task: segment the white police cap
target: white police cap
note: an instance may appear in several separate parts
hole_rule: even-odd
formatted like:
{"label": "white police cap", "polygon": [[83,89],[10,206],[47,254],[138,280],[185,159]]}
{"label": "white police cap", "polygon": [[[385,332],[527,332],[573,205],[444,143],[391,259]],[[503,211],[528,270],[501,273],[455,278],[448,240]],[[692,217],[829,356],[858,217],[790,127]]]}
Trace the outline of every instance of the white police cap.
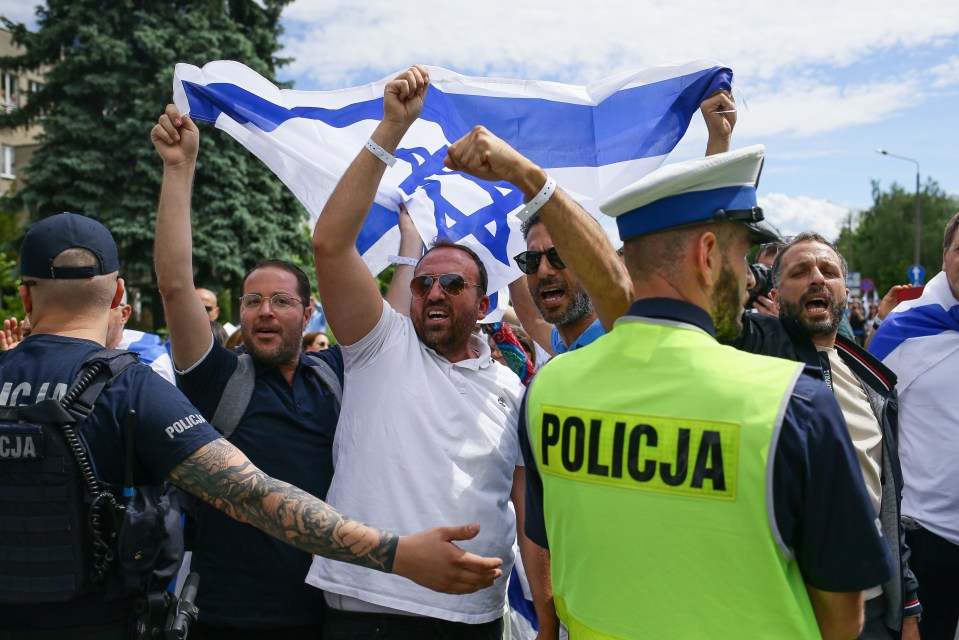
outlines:
{"label": "white police cap", "polygon": [[762,210],[757,206],[756,189],[763,164],[764,148],[761,144],[737,150],[665,166],[651,173],[615,194],[599,207],[605,214],[616,218],[620,236],[622,240],[669,229],[710,222],[739,221],[749,227],[757,241],[781,240],[778,232],[763,220]]}

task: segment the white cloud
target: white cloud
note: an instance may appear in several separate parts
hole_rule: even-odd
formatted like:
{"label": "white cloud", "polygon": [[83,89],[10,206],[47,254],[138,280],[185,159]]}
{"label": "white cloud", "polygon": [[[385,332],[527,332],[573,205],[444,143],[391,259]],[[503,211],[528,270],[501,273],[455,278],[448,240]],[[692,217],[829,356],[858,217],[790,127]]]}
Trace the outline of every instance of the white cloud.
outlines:
{"label": "white cloud", "polygon": [[297,0],[285,12],[287,54],[297,57],[291,72],[307,76],[325,89],[377,78],[415,62],[447,66],[465,73],[553,79],[580,83],[595,80],[619,70],[699,57],[712,57],[728,63],[744,78],[768,79],[810,65],[847,66],[885,50],[943,43],[959,34],[959,4],[949,0],[919,0],[909,3],[893,0],[841,2],[818,0],[790,4],[739,0],[705,3],[700,0],[580,2],[571,0],[488,0],[482,4],[426,1],[398,5],[388,0],[368,0],[361,4],[348,0]]}
{"label": "white cloud", "polygon": [[932,68],[929,72],[932,86],[941,89],[955,89],[959,84],[959,56],[951,56],[947,61]]}
{"label": "white cloud", "polygon": [[[798,81],[787,88],[781,87],[757,93],[750,97],[750,110],[741,112],[737,125],[737,134],[742,137],[762,137],[781,134],[804,137],[831,132],[851,126],[879,122],[900,113],[922,99],[920,78],[903,78],[893,80],[844,86],[806,81]],[[903,96],[910,96],[909,100],[902,100]]]}
{"label": "white cloud", "polygon": [[759,204],[763,211],[766,219],[778,229],[785,236],[792,236],[804,231],[816,231],[831,241],[837,239],[843,226],[847,225],[850,212],[848,207],[826,200],[803,196],[792,196],[781,193],[770,193],[758,198]]}

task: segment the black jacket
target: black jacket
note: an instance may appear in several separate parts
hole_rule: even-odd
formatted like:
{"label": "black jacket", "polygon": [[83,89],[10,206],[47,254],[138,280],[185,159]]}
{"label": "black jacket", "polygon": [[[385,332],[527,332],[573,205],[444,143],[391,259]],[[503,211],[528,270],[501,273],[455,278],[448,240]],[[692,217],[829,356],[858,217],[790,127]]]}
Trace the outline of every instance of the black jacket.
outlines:
{"label": "black jacket", "polygon": [[[898,453],[898,397],[895,389],[896,377],[892,371],[853,341],[837,335],[835,345],[839,355],[861,383],[882,430],[883,441],[882,472],[882,492],[879,518],[893,557],[899,568],[898,574],[882,585],[886,604],[885,623],[891,630],[901,631],[903,615],[920,615],[921,609],[917,595],[918,583],[908,564],[909,552],[900,516],[901,497],[903,480]],[[777,318],[763,314],[748,313],[743,316],[744,331],[732,346],[744,351],[796,361],[821,368],[821,361],[816,348],[806,330],[795,319]]]}

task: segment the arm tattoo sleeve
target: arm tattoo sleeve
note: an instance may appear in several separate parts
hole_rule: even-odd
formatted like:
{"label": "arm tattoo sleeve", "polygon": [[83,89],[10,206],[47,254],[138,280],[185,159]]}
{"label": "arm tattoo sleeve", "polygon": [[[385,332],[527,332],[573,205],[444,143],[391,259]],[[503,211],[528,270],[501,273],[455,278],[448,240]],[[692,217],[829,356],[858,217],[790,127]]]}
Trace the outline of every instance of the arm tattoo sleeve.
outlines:
{"label": "arm tattoo sleeve", "polygon": [[223,438],[201,447],[171,471],[170,480],[179,487],[202,499],[238,521],[248,523],[299,549],[333,559],[386,572],[391,572],[398,542],[397,536],[352,519],[307,492],[265,474],[250,462],[243,454]]}

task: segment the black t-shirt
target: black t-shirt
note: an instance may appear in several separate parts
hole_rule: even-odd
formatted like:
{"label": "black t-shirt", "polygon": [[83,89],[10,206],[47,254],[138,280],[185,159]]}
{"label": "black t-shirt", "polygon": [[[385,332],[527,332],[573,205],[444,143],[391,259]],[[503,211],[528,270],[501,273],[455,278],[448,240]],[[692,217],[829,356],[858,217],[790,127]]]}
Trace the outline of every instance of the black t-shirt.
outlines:
{"label": "black t-shirt", "polygon": [[[257,629],[318,625],[322,620],[325,607],[322,591],[305,583],[312,556],[247,525],[239,523],[213,508],[201,503],[191,568],[203,576],[197,599],[202,622],[218,626]],[[254,361],[255,382],[249,405],[229,438],[255,465],[270,476],[290,483],[320,498],[325,498],[333,473],[332,448],[338,412],[333,394],[308,367],[314,357],[324,360],[343,381],[342,351],[336,347],[313,354],[301,354],[292,388],[277,368]],[[212,419],[228,381],[236,369],[238,356],[215,342],[207,356],[185,374],[177,374],[178,384],[208,419]]]}
{"label": "black t-shirt", "polygon": [[[125,467],[125,451],[121,426],[123,418],[131,408],[137,412],[134,447],[134,482],[139,485],[152,484],[166,478],[171,470],[196,450],[220,436],[181,393],[146,365],[137,363],[129,367],[101,394],[91,414],[81,427],[80,434],[100,480],[113,484],[122,484]],[[0,352],[0,406],[21,406],[33,404],[49,397],[61,398],[77,375],[84,360],[104,347],[90,341],[45,334],[33,334],[11,351]],[[130,615],[133,606],[128,599],[104,603],[102,596],[90,595],[70,602],[53,605],[0,605],[0,628],[63,628],[108,622]]]}

